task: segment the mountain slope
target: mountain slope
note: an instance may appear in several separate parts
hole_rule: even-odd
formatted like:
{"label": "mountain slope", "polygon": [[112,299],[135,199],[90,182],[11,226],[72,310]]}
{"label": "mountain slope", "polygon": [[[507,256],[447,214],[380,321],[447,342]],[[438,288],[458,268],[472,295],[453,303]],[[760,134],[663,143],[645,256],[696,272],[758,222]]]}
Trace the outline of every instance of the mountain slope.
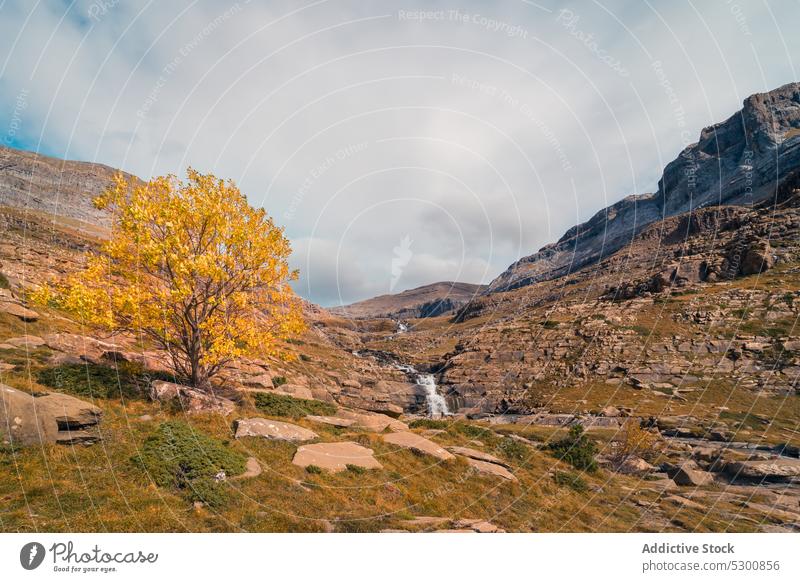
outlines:
{"label": "mountain slope", "polygon": [[394,294],[389,294],[376,297],[344,306],[330,309],[331,312],[354,318],[371,318],[380,317],[405,318],[432,317],[456,310],[484,290],[486,286],[456,282],[439,282]]}
{"label": "mountain slope", "polygon": [[[104,190],[118,170],[101,164],[62,160],[34,153],[0,146],[0,205],[33,212],[52,217],[64,217],[102,228],[110,226],[107,212],[94,208],[92,200]],[[133,176],[123,173],[128,180]]]}
{"label": "mountain slope", "polygon": [[800,167],[800,83],[792,83],[763,94],[755,94],[746,99],[741,110],[726,120],[702,130],[699,141],[687,147],[665,168],[656,193],[630,196],[600,211],[588,221],[571,228],[555,243],[545,246],[536,253],[518,260],[490,284],[489,293],[505,291],[558,277],[577,270],[615,252],[627,244],[645,227],[661,219],[713,205],[747,205],[764,200],[774,194],[779,178]]}

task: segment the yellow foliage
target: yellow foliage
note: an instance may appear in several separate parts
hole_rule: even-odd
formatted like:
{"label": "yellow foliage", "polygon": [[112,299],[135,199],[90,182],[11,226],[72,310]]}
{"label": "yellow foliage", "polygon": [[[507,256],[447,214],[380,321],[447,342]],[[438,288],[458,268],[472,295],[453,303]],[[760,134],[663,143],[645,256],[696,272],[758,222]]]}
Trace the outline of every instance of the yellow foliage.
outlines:
{"label": "yellow foliage", "polygon": [[278,340],[304,330],[300,304],[288,284],[298,273],[289,270],[290,242],[263,209],[252,208],[234,183],[188,169],[186,183],[173,176],[158,177],[146,183],[128,182],[118,174],[109,188],[95,200],[95,206],[112,211],[112,236],[102,247],[100,253],[90,255],[85,270],[38,291],[35,298],[73,312],[91,324],[111,330],[142,333],[170,353],[177,373],[196,385],[203,385],[229,361],[247,354],[262,356],[275,355]]}

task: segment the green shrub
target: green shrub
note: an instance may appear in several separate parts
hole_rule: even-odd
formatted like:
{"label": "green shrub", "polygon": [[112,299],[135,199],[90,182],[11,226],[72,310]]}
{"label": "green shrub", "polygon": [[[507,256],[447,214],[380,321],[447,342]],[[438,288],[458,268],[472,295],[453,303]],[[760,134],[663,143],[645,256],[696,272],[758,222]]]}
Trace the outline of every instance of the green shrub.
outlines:
{"label": "green shrub", "polygon": [[560,440],[549,444],[548,447],[556,458],[567,462],[577,469],[590,472],[597,470],[597,464],[594,457],[597,453],[597,448],[594,442],[589,439],[586,436],[582,425],[576,424],[571,427],[567,436]]}
{"label": "green shrub", "polygon": [[323,471],[320,467],[312,464],[307,466],[306,467],[305,469],[307,473],[312,474],[321,474]]}
{"label": "green shrub", "polygon": [[299,357],[301,361],[305,362],[309,362],[313,359],[311,357],[305,354],[300,354]]}
{"label": "green shrub", "polygon": [[334,405],[322,401],[297,398],[286,395],[277,394],[266,392],[256,393],[254,398],[256,408],[268,415],[300,418],[309,415],[327,415],[334,414],[337,409]]}
{"label": "green shrub", "polygon": [[246,461],[245,456],[229,447],[225,442],[207,435],[180,421],[170,421],[161,424],[153,435],[149,436],[142,445],[138,455],[132,457],[132,461],[148,473],[150,477],[158,486],[175,488],[183,493],[192,501],[200,501],[213,506],[223,504],[228,496],[224,481],[215,481],[215,477],[221,470],[228,477],[244,473]]}
{"label": "green shrub", "polygon": [[476,439],[481,438],[490,438],[494,436],[494,432],[484,427],[464,422],[458,422],[454,424],[455,429],[462,434],[470,438]]}
{"label": "green shrub", "polygon": [[10,288],[10,284],[6,276],[2,273],[0,273],[0,288],[6,289]]}
{"label": "green shrub", "polygon": [[505,437],[500,440],[497,446],[500,452],[507,458],[518,462],[522,462],[528,459],[530,455],[528,448],[522,443],[510,437]]}
{"label": "green shrub", "polygon": [[557,471],[553,477],[554,481],[560,486],[565,486],[570,488],[577,492],[584,492],[588,490],[588,486],[584,479],[580,475],[570,472],[565,472]]}
{"label": "green shrub", "polygon": [[271,379],[274,388],[275,387],[276,388],[287,383],[287,378],[284,376],[276,376]]}
{"label": "green shrub", "polygon": [[432,429],[441,430],[445,430],[449,427],[451,423],[447,421],[443,420],[439,420],[423,418],[421,419],[417,419],[409,423],[410,428]]}
{"label": "green shrub", "polygon": [[346,467],[347,471],[360,475],[365,473],[368,470],[358,465],[350,464],[346,464]]}
{"label": "green shrub", "polygon": [[128,362],[122,362],[115,367],[106,366],[90,363],[65,364],[40,370],[37,375],[37,381],[41,384],[59,391],[90,398],[118,398],[122,397],[130,399],[143,398],[147,395],[150,382],[154,379],[172,380],[170,376],[164,373],[145,371],[141,365]]}

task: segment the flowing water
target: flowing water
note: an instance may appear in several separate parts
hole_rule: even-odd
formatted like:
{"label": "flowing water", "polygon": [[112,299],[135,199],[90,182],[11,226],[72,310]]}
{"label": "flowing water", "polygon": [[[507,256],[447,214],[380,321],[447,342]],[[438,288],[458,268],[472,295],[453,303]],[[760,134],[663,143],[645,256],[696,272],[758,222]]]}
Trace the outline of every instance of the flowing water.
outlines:
{"label": "flowing water", "polygon": [[425,389],[428,409],[428,417],[435,418],[450,415],[445,397],[438,393],[436,383],[433,375],[429,374],[418,374],[416,377],[416,382]]}

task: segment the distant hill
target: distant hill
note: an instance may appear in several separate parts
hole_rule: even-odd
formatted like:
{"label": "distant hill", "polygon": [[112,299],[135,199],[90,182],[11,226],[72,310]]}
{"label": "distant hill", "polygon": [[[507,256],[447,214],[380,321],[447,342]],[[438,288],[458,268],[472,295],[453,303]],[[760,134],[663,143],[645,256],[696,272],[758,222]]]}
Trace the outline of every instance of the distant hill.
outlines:
{"label": "distant hill", "polygon": [[[0,146],[0,205],[27,211],[53,218],[57,217],[75,220],[85,224],[91,230],[102,230],[110,226],[110,217],[106,211],[96,209],[93,204],[93,198],[100,194],[110,183],[112,178],[119,170],[100,164],[58,159],[31,152]],[[133,176],[123,173],[129,179]]]}
{"label": "distant hill", "polygon": [[438,282],[398,293],[383,295],[341,307],[331,308],[331,312],[348,317],[357,318],[368,318],[387,317],[399,319],[433,317],[455,311],[485,290],[486,286],[473,284],[456,282]]}

